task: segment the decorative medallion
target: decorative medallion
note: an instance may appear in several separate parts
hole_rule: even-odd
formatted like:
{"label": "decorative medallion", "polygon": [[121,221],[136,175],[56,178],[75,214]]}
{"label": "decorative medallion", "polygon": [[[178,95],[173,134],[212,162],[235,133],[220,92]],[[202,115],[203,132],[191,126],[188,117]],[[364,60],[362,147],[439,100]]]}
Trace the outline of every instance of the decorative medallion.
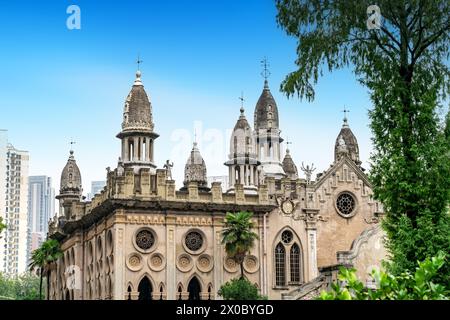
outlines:
{"label": "decorative medallion", "polygon": [[236,262],[233,258],[229,257],[226,257],[225,259],[224,268],[227,272],[232,273],[234,273],[238,271],[238,266]]}
{"label": "decorative medallion", "polygon": [[337,197],[336,202],[336,208],[339,214],[345,218],[348,218],[353,216],[356,212],[356,201],[353,195],[347,192],[343,192]]}
{"label": "decorative medallion", "polygon": [[132,271],[138,271],[142,269],[143,265],[142,261],[142,257],[137,253],[133,253],[129,255],[127,260],[126,263],[127,267]]}
{"label": "decorative medallion", "polygon": [[153,253],[148,260],[148,264],[150,269],[154,271],[160,271],[164,269],[165,267],[165,259],[163,255],[159,253]]}
{"label": "decorative medallion", "polygon": [[203,244],[203,238],[199,231],[192,231],[188,233],[185,238],[185,244],[186,246],[189,250],[194,252],[199,250],[202,248]]}
{"label": "decorative medallion", "polygon": [[213,266],[213,262],[211,257],[208,255],[204,254],[200,256],[199,257],[197,261],[197,267],[200,271],[204,272],[208,272],[212,270]]}
{"label": "decorative medallion", "polygon": [[250,255],[248,256],[246,256],[244,260],[244,269],[249,273],[255,273],[259,268],[259,264],[258,259],[256,256]]}
{"label": "decorative medallion", "polygon": [[193,262],[191,257],[187,254],[183,254],[179,256],[177,260],[177,267],[180,271],[185,272],[186,272],[190,271],[193,267]]}
{"label": "decorative medallion", "polygon": [[145,229],[140,231],[136,234],[136,242],[137,246],[143,250],[148,250],[152,247],[155,242],[155,238],[153,234],[150,230]]}
{"label": "decorative medallion", "polygon": [[282,203],[282,211],[286,214],[292,214],[294,210],[294,205],[291,200],[287,200]]}

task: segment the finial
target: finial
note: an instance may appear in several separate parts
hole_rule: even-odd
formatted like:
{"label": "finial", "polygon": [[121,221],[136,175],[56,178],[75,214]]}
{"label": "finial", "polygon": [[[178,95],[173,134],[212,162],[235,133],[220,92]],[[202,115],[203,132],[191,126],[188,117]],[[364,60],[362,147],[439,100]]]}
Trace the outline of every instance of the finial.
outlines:
{"label": "finial", "polygon": [[140,64],[143,63],[143,60],[140,59],[140,55],[138,53],[138,57],[136,62],[138,66],[138,71],[140,71]]}
{"label": "finial", "polygon": [[290,142],[288,137],[287,136],[287,141],[286,142],[287,146],[286,153],[289,154],[290,154],[289,145],[292,144],[291,140]]}
{"label": "finial", "polygon": [[341,112],[344,112],[343,127],[348,127],[348,123],[347,114],[348,113],[351,111],[347,109],[346,108],[344,105],[344,110]]}
{"label": "finial", "polygon": [[261,64],[263,69],[261,73],[261,74],[265,80],[264,83],[264,88],[268,89],[268,78],[271,74],[269,70],[269,66],[270,66],[268,62],[267,57],[263,57],[265,58],[261,61]]}
{"label": "finial", "polygon": [[243,92],[241,92],[241,96],[238,98],[241,102],[241,109],[240,107],[241,116],[243,116],[245,111],[244,106],[244,101],[245,101],[244,97]]}
{"label": "finial", "polygon": [[197,133],[195,128],[194,131],[194,141],[193,146],[196,147],[197,145]]}
{"label": "finial", "polygon": [[69,143],[70,145],[70,155],[73,155],[74,151],[73,150],[73,145],[76,143],[73,139],[72,137]]}
{"label": "finial", "polygon": [[136,72],[136,78],[134,84],[135,85],[141,86],[143,85],[141,81],[141,76],[140,65],[143,61],[141,60],[139,55],[138,54],[138,58],[136,62],[138,66],[138,70]]}

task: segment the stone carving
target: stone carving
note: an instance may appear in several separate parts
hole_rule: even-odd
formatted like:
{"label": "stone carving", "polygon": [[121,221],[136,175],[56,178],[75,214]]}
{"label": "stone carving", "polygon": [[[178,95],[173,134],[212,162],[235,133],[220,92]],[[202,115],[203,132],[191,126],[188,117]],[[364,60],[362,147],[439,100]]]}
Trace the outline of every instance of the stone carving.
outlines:
{"label": "stone carving", "polygon": [[140,231],[139,231],[136,236],[136,242],[137,246],[143,250],[148,250],[152,247],[155,242],[154,234],[150,231],[145,229]]}
{"label": "stone carving", "polygon": [[259,268],[259,264],[258,259],[256,256],[250,255],[248,256],[246,256],[244,262],[244,269],[249,273],[255,273]]}
{"label": "stone carving", "polygon": [[188,233],[185,238],[185,244],[188,250],[189,249],[191,251],[197,251],[201,249],[203,245],[203,237],[200,232],[194,231],[192,231]]}
{"label": "stone carving", "polygon": [[345,192],[339,195],[336,201],[336,207],[340,215],[346,218],[350,217],[353,215],[356,208],[356,202],[355,198],[349,193]]}
{"label": "stone carving", "polygon": [[309,165],[304,166],[303,161],[302,164],[301,170],[305,173],[307,183],[308,185],[311,181],[312,174],[316,169],[313,163],[310,167]]}
{"label": "stone carving", "polygon": [[143,266],[141,256],[137,253],[133,253],[129,255],[126,265],[127,265],[128,269],[135,272],[141,270]]}
{"label": "stone carving", "polygon": [[212,258],[208,255],[205,254],[200,256],[197,261],[197,267],[200,271],[204,272],[208,272],[212,270],[213,266]]}
{"label": "stone carving", "polygon": [[172,169],[174,165],[174,162],[170,163],[170,160],[166,160],[166,163],[164,165],[164,169],[166,169],[167,175],[166,173],[167,180],[173,180],[172,177]]}
{"label": "stone carving", "polygon": [[165,259],[163,255],[159,253],[154,253],[148,260],[148,264],[150,269],[154,271],[160,271],[164,269],[165,267]]}
{"label": "stone carving", "polygon": [[193,267],[193,262],[191,257],[187,254],[183,254],[179,256],[177,260],[177,267],[180,271],[185,272],[189,272]]}
{"label": "stone carving", "polygon": [[234,273],[238,271],[238,266],[236,262],[233,258],[229,257],[226,257],[225,259],[224,268],[227,272],[232,273]]}

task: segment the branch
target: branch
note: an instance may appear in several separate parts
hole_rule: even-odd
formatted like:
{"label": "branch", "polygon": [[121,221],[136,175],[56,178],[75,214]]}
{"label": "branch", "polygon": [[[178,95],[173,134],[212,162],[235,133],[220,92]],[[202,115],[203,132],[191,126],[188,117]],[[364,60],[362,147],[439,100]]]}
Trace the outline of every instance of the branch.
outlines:
{"label": "branch", "polygon": [[412,56],[412,62],[411,64],[413,65],[426,49],[431,45],[442,35],[450,30],[450,21],[446,26],[434,34],[425,39],[423,44],[419,49],[417,53],[413,58]]}

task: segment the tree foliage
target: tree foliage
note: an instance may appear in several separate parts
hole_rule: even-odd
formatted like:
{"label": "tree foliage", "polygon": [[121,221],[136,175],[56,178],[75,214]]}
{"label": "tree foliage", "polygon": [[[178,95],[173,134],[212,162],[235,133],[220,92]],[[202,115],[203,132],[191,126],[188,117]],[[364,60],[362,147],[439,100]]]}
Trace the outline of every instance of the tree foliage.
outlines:
{"label": "tree foliage", "polygon": [[0,300],[39,300],[39,278],[31,274],[24,274],[18,277],[7,277],[0,273]]}
{"label": "tree foliage", "polygon": [[242,211],[237,213],[227,213],[225,220],[225,224],[222,236],[222,244],[225,244],[225,249],[228,255],[229,256],[235,259],[236,263],[240,264],[241,272],[241,278],[244,278],[244,271],[243,264],[246,255],[254,245],[255,240],[258,239],[258,235],[251,230],[255,227],[252,221],[251,221],[253,214],[249,212],[244,212]]}
{"label": "tree foliage", "polygon": [[222,285],[218,293],[221,296],[226,300],[262,300],[266,298],[258,294],[258,287],[254,284],[251,283],[248,279],[244,278],[236,278],[229,281]]}
{"label": "tree foliage", "polygon": [[[49,282],[52,265],[56,262],[58,258],[62,256],[62,252],[58,241],[54,239],[49,239],[42,243],[40,247],[32,252],[31,261],[29,265],[30,271],[37,270],[39,273],[40,282],[39,289],[39,296],[42,300],[42,282],[44,275],[47,279],[47,292],[49,289]],[[49,297],[48,291],[46,296]]]}
{"label": "tree foliage", "polygon": [[[0,217],[0,235],[1,233],[4,229],[6,229],[7,226],[3,223],[3,219],[4,218]],[[0,237],[1,239],[1,234]]]}
{"label": "tree foliage", "polygon": [[[392,262],[388,269],[396,274],[414,270],[416,261],[436,255],[438,251],[450,252],[450,226],[448,210],[450,198],[450,133],[447,117],[447,128],[441,129],[439,115],[440,105],[448,93],[450,72],[448,67],[450,22],[450,2],[443,0],[376,0],[382,16],[380,29],[369,29],[367,25],[367,9],[374,1],[362,0],[277,0],[277,21],[286,32],[298,40],[296,65],[298,69],[287,76],[280,88],[289,96],[296,94],[309,100],[314,99],[314,86],[325,67],[330,71],[346,67],[352,68],[360,83],[369,89],[373,107],[369,114],[373,133],[374,151],[370,178],[373,184],[375,198],[383,203],[386,214],[383,225],[388,237],[387,246]],[[447,263],[442,269],[441,280],[448,283],[450,269]]]}
{"label": "tree foliage", "polygon": [[450,288],[434,282],[437,278],[440,269],[448,262],[443,252],[440,252],[436,257],[428,258],[424,261],[419,263],[414,274],[410,272],[404,272],[397,276],[381,271],[372,271],[372,276],[375,280],[377,287],[376,289],[367,289],[362,282],[357,279],[354,269],[341,268],[338,277],[339,283],[333,283],[330,292],[322,291],[319,299],[324,300],[448,300],[450,297]]}

